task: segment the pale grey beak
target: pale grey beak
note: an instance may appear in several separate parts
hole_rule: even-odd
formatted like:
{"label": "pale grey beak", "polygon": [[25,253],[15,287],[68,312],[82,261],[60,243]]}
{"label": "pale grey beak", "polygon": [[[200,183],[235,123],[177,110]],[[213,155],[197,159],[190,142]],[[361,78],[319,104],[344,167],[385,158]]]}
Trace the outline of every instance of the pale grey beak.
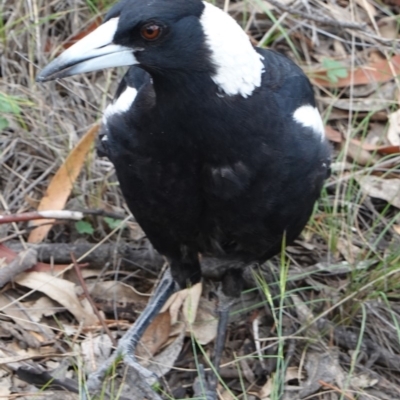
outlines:
{"label": "pale grey beak", "polygon": [[103,69],[112,67],[133,65],[138,63],[131,48],[113,44],[113,40],[118,24],[119,18],[113,18],[101,25],[92,32],[66,50],[58,57],[45,67],[39,74],[36,79],[39,82],[43,82],[74,75]]}

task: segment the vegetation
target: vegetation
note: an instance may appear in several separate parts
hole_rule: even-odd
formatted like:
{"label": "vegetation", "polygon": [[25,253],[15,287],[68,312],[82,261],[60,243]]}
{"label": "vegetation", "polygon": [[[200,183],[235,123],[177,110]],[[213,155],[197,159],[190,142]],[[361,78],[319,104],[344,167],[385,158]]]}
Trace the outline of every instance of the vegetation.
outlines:
{"label": "vegetation", "polygon": [[[246,274],[247,290],[234,308],[220,375],[221,399],[400,399],[400,139],[399,82],[400,64],[399,41],[400,3],[396,0],[329,0],[295,1],[227,0],[223,5],[246,31],[255,45],[269,46],[295,60],[310,77],[334,152],[332,172],[311,220],[301,237],[280,256]],[[84,220],[35,221],[47,227],[39,236],[29,223],[16,217],[14,223],[0,224],[0,267],[21,259],[22,251],[35,241],[38,260],[31,271],[17,275],[0,291],[0,396],[30,398],[31,394],[60,398],[42,371],[61,381],[71,377],[77,390],[84,390],[84,375],[101,361],[101,353],[109,351],[119,329],[124,331],[142,309],[164,261],[150,246],[139,226],[129,217],[111,163],[96,156],[90,128],[101,118],[102,111],[110,101],[124,70],[109,70],[41,85],[34,82],[37,71],[62,50],[97,26],[112,0],[69,0],[64,2],[39,0],[4,0],[0,6],[0,214],[20,214],[42,208],[44,199],[52,210],[65,198],[64,209],[84,211]],[[194,381],[209,357],[215,333],[214,303],[207,295],[216,285],[206,278],[199,307],[196,289],[174,301],[179,312],[173,313],[172,307],[160,315],[146,333],[140,356],[163,376],[154,389],[166,399],[180,399],[202,394]],[[117,398],[142,398],[130,383],[131,393],[112,375],[109,382]],[[43,380],[41,385],[27,373],[16,380],[17,369],[28,364]],[[79,160],[73,151],[79,142],[86,155]],[[205,266],[206,277],[212,268]]]}

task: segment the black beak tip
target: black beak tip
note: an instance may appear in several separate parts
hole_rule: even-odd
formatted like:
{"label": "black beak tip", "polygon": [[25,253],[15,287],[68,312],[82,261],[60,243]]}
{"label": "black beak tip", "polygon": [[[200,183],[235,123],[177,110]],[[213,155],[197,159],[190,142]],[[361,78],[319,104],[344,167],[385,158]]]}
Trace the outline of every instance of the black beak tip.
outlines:
{"label": "black beak tip", "polygon": [[36,82],[41,83],[46,81],[44,76],[40,75],[42,74],[40,72],[39,75],[36,76]]}
{"label": "black beak tip", "polygon": [[50,64],[46,65],[39,73],[36,77],[36,82],[42,83],[45,82],[49,81],[54,80],[59,77],[61,77],[59,63],[53,61]]}

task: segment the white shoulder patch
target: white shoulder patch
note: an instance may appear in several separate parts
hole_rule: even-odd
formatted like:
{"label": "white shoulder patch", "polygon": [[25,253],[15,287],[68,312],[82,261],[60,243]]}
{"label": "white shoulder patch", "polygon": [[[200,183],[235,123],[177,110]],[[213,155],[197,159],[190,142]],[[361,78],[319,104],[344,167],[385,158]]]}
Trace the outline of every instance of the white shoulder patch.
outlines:
{"label": "white shoulder patch", "polygon": [[103,122],[105,123],[107,119],[111,116],[115,114],[122,113],[128,110],[131,106],[137,94],[137,90],[135,88],[127,86],[125,90],[114,102],[107,106],[104,112],[103,117]]}
{"label": "white shoulder patch", "polygon": [[203,2],[205,7],[200,19],[206,39],[206,44],[210,47],[212,60],[217,69],[216,73],[212,78],[219,88],[227,95],[235,95],[239,94],[244,97],[248,97],[253,93],[254,89],[260,86],[264,66],[262,62],[263,57],[257,53],[246,34],[233,18],[220,9],[207,2]]}
{"label": "white shoulder patch", "polygon": [[295,110],[293,116],[294,120],[305,127],[311,128],[317,135],[321,137],[321,140],[323,140],[325,136],[325,131],[322,119],[319,112],[317,108],[310,105],[303,105]]}

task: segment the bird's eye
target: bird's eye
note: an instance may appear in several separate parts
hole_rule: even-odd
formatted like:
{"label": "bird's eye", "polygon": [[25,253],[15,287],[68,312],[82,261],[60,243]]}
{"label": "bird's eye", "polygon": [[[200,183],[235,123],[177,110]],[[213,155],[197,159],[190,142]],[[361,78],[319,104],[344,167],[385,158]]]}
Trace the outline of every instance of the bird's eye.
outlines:
{"label": "bird's eye", "polygon": [[141,36],[145,39],[149,41],[151,41],[155,40],[160,36],[162,29],[159,25],[152,23],[150,24],[144,25],[141,29]]}

